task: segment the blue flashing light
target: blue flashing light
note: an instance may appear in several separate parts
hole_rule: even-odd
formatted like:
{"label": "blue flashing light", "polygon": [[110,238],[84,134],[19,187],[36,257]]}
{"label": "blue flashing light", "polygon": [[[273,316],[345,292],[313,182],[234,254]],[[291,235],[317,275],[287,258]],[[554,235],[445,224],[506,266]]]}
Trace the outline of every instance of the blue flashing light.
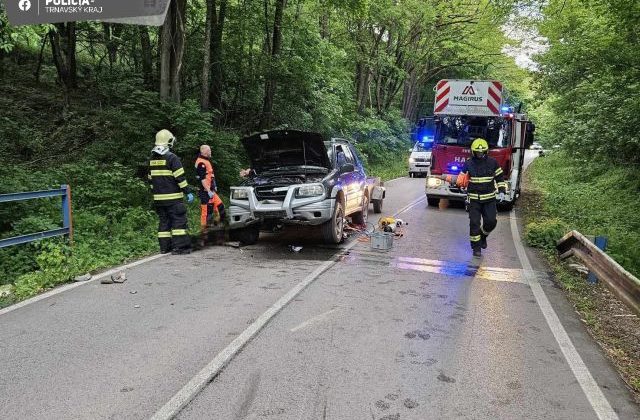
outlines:
{"label": "blue flashing light", "polygon": [[434,137],[432,136],[425,136],[422,138],[422,142],[425,143],[430,143],[434,142]]}
{"label": "blue flashing light", "polygon": [[456,165],[452,165],[454,166],[451,166],[451,170],[454,171],[458,171],[459,169],[460,168]]}
{"label": "blue flashing light", "polygon": [[501,110],[504,112],[509,112],[510,108],[508,106],[504,106],[500,108],[502,109]]}

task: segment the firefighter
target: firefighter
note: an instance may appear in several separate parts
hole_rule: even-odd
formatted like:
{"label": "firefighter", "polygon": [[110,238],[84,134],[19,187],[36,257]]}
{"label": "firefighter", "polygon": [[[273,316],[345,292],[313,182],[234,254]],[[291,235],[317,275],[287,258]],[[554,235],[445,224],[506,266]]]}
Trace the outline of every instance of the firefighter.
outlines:
{"label": "firefighter", "polygon": [[210,161],[211,155],[211,147],[203,144],[200,148],[200,153],[195,162],[196,173],[196,177],[200,184],[198,194],[201,206],[201,217],[200,221],[201,227],[201,245],[205,245],[208,230],[212,223],[216,225],[225,219],[225,208],[223,203],[217,193],[217,187],[213,167]]}
{"label": "firefighter", "polygon": [[185,177],[185,172],[179,157],[170,151],[176,140],[174,135],[170,131],[163,129],[156,134],[155,143],[149,163],[148,178],[152,190],[155,210],[159,218],[158,236],[161,253],[186,254],[191,253],[191,242],[187,232],[187,211],[182,199],[186,193],[188,203],[193,202],[193,197]]}
{"label": "firefighter", "polygon": [[[506,184],[504,181],[503,170],[495,159],[488,156],[489,147],[486,140],[477,137],[471,145],[472,158],[467,160],[456,180],[457,185],[467,189],[470,226],[470,241],[474,257],[481,257],[481,249],[487,249],[487,237],[495,228],[497,224],[497,209],[496,200],[502,203],[505,199]],[[498,193],[497,198],[495,187],[496,183],[498,187]]]}

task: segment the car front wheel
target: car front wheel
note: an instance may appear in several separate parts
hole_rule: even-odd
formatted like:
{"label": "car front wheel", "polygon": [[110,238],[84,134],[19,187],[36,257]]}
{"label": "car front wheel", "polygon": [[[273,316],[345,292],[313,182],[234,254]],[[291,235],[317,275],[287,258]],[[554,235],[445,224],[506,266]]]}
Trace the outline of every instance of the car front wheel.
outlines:
{"label": "car front wheel", "polygon": [[329,221],[325,222],[322,226],[322,231],[323,237],[326,243],[331,244],[340,244],[343,240],[344,218],[344,205],[340,200],[336,200],[336,203],[332,217]]}

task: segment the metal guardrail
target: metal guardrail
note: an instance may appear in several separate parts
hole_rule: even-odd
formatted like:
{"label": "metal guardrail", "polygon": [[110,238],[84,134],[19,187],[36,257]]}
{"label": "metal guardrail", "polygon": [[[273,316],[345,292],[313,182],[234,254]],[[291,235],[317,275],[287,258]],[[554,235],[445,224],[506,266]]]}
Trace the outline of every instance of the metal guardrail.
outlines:
{"label": "metal guardrail", "polygon": [[627,271],[586,237],[577,231],[571,231],[557,242],[557,249],[561,255],[559,259],[565,259],[574,256],[578,258],[610,288],[612,292],[635,312],[640,315],[640,280]]}
{"label": "metal guardrail", "polygon": [[62,185],[61,189],[4,194],[0,194],[0,203],[23,201],[42,198],[58,197],[62,197],[62,204],[61,209],[63,224],[61,228],[3,239],[0,239],[0,248],[31,242],[47,238],[58,236],[68,235],[71,242],[73,241],[72,209],[71,202],[71,188],[67,185]]}

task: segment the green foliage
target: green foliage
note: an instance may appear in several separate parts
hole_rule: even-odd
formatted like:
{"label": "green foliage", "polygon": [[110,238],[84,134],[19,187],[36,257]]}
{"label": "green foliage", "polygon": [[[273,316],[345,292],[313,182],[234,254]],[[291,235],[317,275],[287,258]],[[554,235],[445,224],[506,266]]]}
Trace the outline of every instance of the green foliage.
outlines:
{"label": "green foliage", "polygon": [[562,144],[575,155],[589,159],[595,157],[619,164],[640,163],[640,137],[637,128],[640,124],[640,104],[636,99],[640,94],[640,74],[637,29],[640,25],[640,16],[638,2],[623,0],[594,0],[586,2],[577,0],[553,0],[543,8],[544,19],[540,21],[539,30],[548,40],[549,50],[538,57],[541,71],[538,78],[544,107],[552,112],[546,113],[545,132],[551,143]]}
{"label": "green foliage", "polygon": [[528,245],[549,251],[553,251],[555,248],[557,240],[561,238],[568,230],[567,225],[558,219],[546,219],[539,222],[532,222],[528,224],[525,229],[525,239]]}
{"label": "green foliage", "polygon": [[531,167],[531,178],[535,187],[541,190],[544,214],[552,220],[535,223],[531,230],[536,245],[545,244],[547,232],[551,235],[560,233],[560,226],[566,226],[566,230],[574,229],[588,235],[604,235],[609,237],[608,253],[625,268],[636,275],[640,274],[640,250],[637,246],[640,241],[640,220],[637,216],[637,210],[640,206],[640,176],[634,167],[617,167],[605,164],[572,159],[563,151],[535,160]]}

